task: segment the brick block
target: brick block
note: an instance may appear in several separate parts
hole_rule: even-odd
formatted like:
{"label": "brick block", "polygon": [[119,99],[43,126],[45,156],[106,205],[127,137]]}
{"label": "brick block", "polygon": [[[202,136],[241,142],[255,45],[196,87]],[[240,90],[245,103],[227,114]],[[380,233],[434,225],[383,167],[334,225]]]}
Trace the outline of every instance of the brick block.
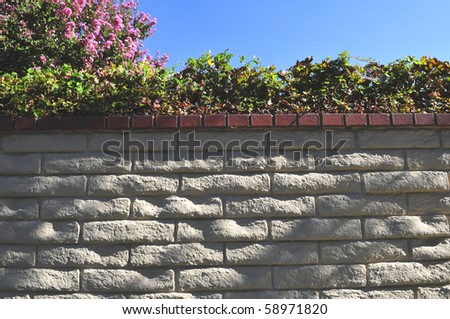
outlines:
{"label": "brick block", "polygon": [[136,199],[133,205],[133,217],[138,219],[155,218],[205,218],[218,217],[223,215],[222,206],[222,201],[217,197],[202,199],[191,199],[175,196],[171,196],[166,198],[156,198]]}
{"label": "brick block", "polygon": [[356,132],[360,147],[364,149],[389,149],[428,148],[438,148],[440,144],[439,139],[439,133],[437,130],[415,129],[388,129],[386,130],[361,130]]}
{"label": "brick block", "polygon": [[247,114],[228,114],[227,119],[227,126],[232,128],[239,127],[249,127],[249,120],[250,116]]}
{"label": "brick block", "polygon": [[123,219],[129,216],[131,201],[127,198],[121,198],[106,200],[75,199],[66,198],[62,199],[43,200],[42,206],[41,217],[48,220],[63,219],[68,219],[85,220],[94,219],[98,220],[105,219]]}
{"label": "brick block", "polygon": [[380,113],[376,113],[378,114],[368,114],[368,117],[370,126],[390,126],[391,123],[390,118],[390,114]]}
{"label": "brick block", "polygon": [[273,271],[273,277],[274,285],[276,289],[312,289],[335,288],[343,288],[364,287],[366,284],[366,267],[363,265],[316,265],[312,266],[305,266],[275,267]]}
{"label": "brick block", "polygon": [[106,116],[86,116],[84,119],[84,128],[89,129],[102,129],[106,128],[106,124],[107,118]]}
{"label": "brick block", "polygon": [[3,151],[10,153],[53,152],[78,152],[85,151],[87,147],[87,139],[86,134],[62,133],[38,133],[28,134],[18,133],[16,134],[12,134],[4,137],[3,142]]}
{"label": "brick block", "polygon": [[89,268],[93,267],[100,268],[108,267],[113,268],[126,266],[128,262],[128,249],[125,247],[78,247],[47,246],[38,247],[37,256],[37,265],[43,267],[50,267],[54,268],[63,267],[67,267],[76,268],[74,267]]}
{"label": "brick block", "polygon": [[16,269],[0,268],[0,290],[21,291],[77,291],[79,288],[79,271],[75,270],[65,271],[49,269]]}
{"label": "brick block", "polygon": [[109,116],[107,120],[108,124],[108,128],[113,129],[128,129],[130,126],[130,118],[127,116]]}
{"label": "brick block", "polygon": [[30,246],[10,246],[0,245],[0,267],[29,267],[34,266],[35,262],[35,251],[34,247]]}
{"label": "brick block", "polygon": [[63,174],[84,174],[107,173],[126,173],[131,171],[131,161],[121,160],[115,161],[103,154],[99,153],[83,153],[79,154],[46,154],[44,157],[44,169],[45,173],[54,175]]}
{"label": "brick block", "polygon": [[154,126],[154,117],[152,116],[143,115],[141,116],[135,116],[131,117],[131,127],[134,129],[142,129],[153,128]]}
{"label": "brick block", "polygon": [[31,199],[0,199],[0,220],[11,219],[21,219],[25,220],[36,219],[38,218],[39,210],[38,204],[37,200]]}
{"label": "brick block", "polygon": [[[355,148],[355,139],[354,132],[349,130],[341,129],[335,128],[337,129],[321,130],[304,130],[300,129],[296,130],[285,129],[275,130],[271,131],[271,139],[277,142],[279,148],[281,143],[287,143],[292,144],[285,147],[286,151],[295,149],[298,150],[307,150],[312,151],[318,149],[320,150],[325,149],[333,150],[337,152],[344,150]],[[257,139],[259,141],[264,141],[263,133],[260,133]]]}
{"label": "brick block", "polygon": [[412,262],[397,262],[393,263],[384,263],[368,264],[368,284],[372,286],[407,286],[425,284],[437,284],[448,283],[450,280],[450,262],[438,264],[424,264]]}
{"label": "brick block", "polygon": [[275,126],[278,127],[287,127],[291,126],[295,127],[297,123],[297,115],[295,114],[275,114],[274,116]]}
{"label": "brick block", "polygon": [[390,238],[423,238],[449,236],[450,234],[448,219],[444,216],[438,215],[432,215],[430,216],[394,216],[381,219],[370,218],[365,220],[365,235],[367,239]]}
{"label": "brick block", "polygon": [[303,216],[311,216],[315,215],[315,205],[314,198],[309,196],[304,197],[284,198],[260,197],[229,197],[226,201],[226,211],[225,215],[236,218],[241,217],[276,217],[284,216],[288,217]]}
{"label": "brick block", "polygon": [[10,130],[14,129],[14,122],[15,122],[13,118],[0,118],[0,130]]}
{"label": "brick block", "polygon": [[134,166],[133,171],[141,173],[145,172],[152,173],[215,173],[223,171],[223,160],[219,158],[197,159],[187,160],[189,159],[176,160],[163,160],[158,158],[154,160],[142,160],[136,159],[134,162]]}
{"label": "brick block", "polygon": [[133,243],[174,242],[174,225],[170,223],[166,223],[155,221],[109,221],[107,222],[90,222],[84,224],[83,235],[83,241],[89,243],[106,243],[110,244],[117,243]]}
{"label": "brick block", "polygon": [[136,292],[169,291],[174,289],[174,272],[171,270],[156,270],[158,269],[134,271],[136,270],[115,270],[85,269],[82,282],[83,291],[90,292]]}
{"label": "brick block", "polygon": [[25,175],[40,174],[40,168],[41,162],[39,154],[15,155],[0,154],[0,175]]}
{"label": "brick block", "polygon": [[417,171],[412,172],[406,171],[400,172],[384,172],[364,173],[364,182],[366,193],[381,194],[427,192],[443,192],[448,191],[449,183],[448,174],[444,172],[426,171]]}
{"label": "brick block", "polygon": [[272,125],[272,115],[270,114],[252,114],[251,117],[251,126],[254,127],[271,127]]}
{"label": "brick block", "polygon": [[270,180],[269,175],[265,174],[245,176],[246,175],[234,175],[224,174],[222,175],[213,175],[197,177],[189,177],[183,176],[182,183],[182,192],[186,194],[203,194],[207,193],[212,194],[262,194],[270,192]]}
{"label": "brick block", "polygon": [[174,115],[162,115],[160,116],[156,116],[155,119],[155,126],[158,128],[177,128],[178,124],[178,116]]}
{"label": "brick block", "polygon": [[161,292],[161,293],[139,294],[132,294],[127,296],[128,299],[222,299],[222,295],[217,293],[210,293],[212,294],[204,293],[185,293],[171,292],[167,293]]}
{"label": "brick block", "polygon": [[320,294],[316,291],[310,290],[286,290],[282,291],[268,290],[262,291],[240,292],[226,292],[224,295],[224,299],[318,299]]}
{"label": "brick block", "polygon": [[408,113],[404,114],[395,113],[391,115],[392,117],[392,122],[393,126],[413,126],[413,115],[412,113]]}
{"label": "brick block", "polygon": [[180,127],[183,128],[198,128],[202,127],[202,115],[198,114],[194,114],[190,115],[183,115],[179,117],[180,121]]}
{"label": "brick block", "polygon": [[323,243],[321,246],[321,262],[328,264],[366,263],[370,263],[386,261],[398,261],[406,259],[408,252],[407,241],[360,241],[358,242],[349,242]]}
{"label": "brick block", "polygon": [[414,299],[414,292],[412,289],[398,290],[367,290],[345,289],[333,289],[331,290],[326,290],[321,292],[321,298],[324,299]]}
{"label": "brick block", "polygon": [[180,271],[179,284],[182,291],[201,290],[232,290],[255,289],[267,289],[272,287],[270,268],[268,267],[251,267],[247,268],[241,267],[236,268],[221,268],[191,269]]}
{"label": "brick block", "polygon": [[207,221],[181,222],[178,226],[177,240],[182,242],[199,241],[213,241],[217,242],[236,241],[258,241],[265,240],[268,235],[268,229],[267,222],[260,220],[255,221],[241,220],[239,221],[223,219],[221,220]]}
{"label": "brick block", "polygon": [[42,221],[27,221],[15,222],[9,221],[11,222],[0,222],[0,243],[13,244],[41,244],[64,243],[77,243],[80,229],[78,223],[74,222],[59,222],[53,223]]}
{"label": "brick block", "polygon": [[441,138],[443,146],[443,147],[448,148],[450,148],[450,130],[442,130],[441,133]]}
{"label": "brick block", "polygon": [[450,214],[450,195],[442,194],[437,195],[429,194],[409,194],[409,214],[428,214],[432,213],[437,214]]}
{"label": "brick block", "polygon": [[450,166],[450,150],[407,150],[407,158],[408,166],[410,170],[449,170]]}
{"label": "brick block", "polygon": [[404,166],[403,154],[400,152],[362,152],[348,153],[326,156],[316,158],[316,169],[320,171],[339,171],[343,170],[347,171],[352,170],[362,171],[373,170],[402,170]]}
{"label": "brick block", "polygon": [[384,216],[389,215],[402,215],[406,213],[407,205],[405,196],[375,196],[353,195],[325,195],[317,197],[316,201],[318,214],[322,216],[375,216],[380,215]]}
{"label": "brick block", "polygon": [[437,125],[440,126],[450,126],[450,114],[448,113],[437,113],[436,115]]}
{"label": "brick block", "polygon": [[415,260],[433,260],[450,259],[450,239],[448,238],[446,239],[422,240],[416,240],[412,242],[412,255]]}
{"label": "brick block", "polygon": [[320,126],[320,115],[318,114],[311,113],[309,114],[305,114],[299,115],[298,120],[298,126],[307,127],[316,127]]}
{"label": "brick block", "polygon": [[97,176],[93,176],[89,177],[89,184],[88,195],[104,196],[128,196],[174,194],[177,192],[178,186],[178,178],[166,176],[165,177],[159,176],[120,175],[101,175]]}
{"label": "brick block", "polygon": [[62,130],[69,130],[82,129],[83,127],[83,117],[81,116],[64,116],[60,118],[60,126]]}
{"label": "brick block", "polygon": [[317,244],[313,243],[296,242],[292,243],[276,243],[270,244],[266,243],[234,244],[226,244],[226,260],[228,264],[235,265],[271,265],[314,264],[318,263],[318,255]]}
{"label": "brick block", "polygon": [[138,267],[147,266],[156,266],[156,267],[173,265],[184,266],[217,265],[223,263],[223,248],[221,244],[211,244],[190,243],[186,244],[175,244],[163,246],[150,245],[144,246],[139,246],[131,249],[130,265]]}
{"label": "brick block", "polygon": [[415,125],[418,126],[433,126],[436,124],[435,115],[436,114],[427,114],[417,113],[415,114],[414,115]]}
{"label": "brick block", "polygon": [[205,115],[204,116],[204,126],[207,127],[225,127],[226,125],[226,114],[207,114]]}
{"label": "brick block", "polygon": [[417,291],[417,298],[420,299],[450,299],[450,285],[445,285],[447,286],[435,287],[419,287]]}
{"label": "brick block", "polygon": [[324,127],[337,126],[337,127],[344,126],[344,114],[333,114],[329,113],[331,114],[322,114],[322,124]]}
{"label": "brick block", "polygon": [[312,156],[308,156],[298,159],[295,158],[293,153],[288,155],[270,156],[246,157],[236,156],[229,159],[225,164],[225,170],[229,172],[260,172],[275,171],[279,172],[284,171],[293,171],[297,172],[302,171],[310,171],[314,170],[315,164],[314,158]]}
{"label": "brick block", "polygon": [[18,130],[32,130],[36,128],[36,118],[34,117],[19,117],[15,119],[15,129]]}
{"label": "brick block", "polygon": [[48,176],[38,176],[34,177],[0,177],[0,196],[17,197],[31,197],[54,196],[72,196],[83,195],[85,191],[86,179],[84,176],[68,176],[64,177]]}
{"label": "brick block", "polygon": [[341,240],[362,239],[361,221],[357,219],[327,219],[307,218],[309,219],[287,220],[272,220],[272,239],[278,241],[303,240]]}
{"label": "brick block", "polygon": [[348,113],[350,114],[345,114],[345,118],[346,126],[354,127],[355,126],[367,126],[367,114],[359,113]]}
{"label": "brick block", "polygon": [[323,194],[341,192],[361,192],[361,183],[359,174],[326,174],[312,173],[301,175],[276,173],[273,182],[273,191],[277,194]]}
{"label": "brick block", "polygon": [[59,129],[59,124],[60,120],[59,117],[43,117],[45,118],[41,118],[37,119],[36,124],[36,128],[42,130],[54,130]]}
{"label": "brick block", "polygon": [[50,294],[46,295],[42,294],[37,295],[33,295],[33,299],[69,299],[67,300],[76,299],[87,299],[85,300],[94,299],[126,299],[126,297],[122,294],[99,294],[79,293],[73,293],[69,294]]}
{"label": "brick block", "polygon": [[21,293],[0,293],[0,298],[3,299],[31,299],[30,295],[29,294]]}

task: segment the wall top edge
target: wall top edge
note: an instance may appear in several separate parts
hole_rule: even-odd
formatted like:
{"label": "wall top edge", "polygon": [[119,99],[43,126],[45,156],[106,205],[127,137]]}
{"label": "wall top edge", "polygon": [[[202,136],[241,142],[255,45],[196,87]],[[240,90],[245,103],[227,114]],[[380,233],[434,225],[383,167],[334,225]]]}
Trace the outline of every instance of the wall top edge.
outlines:
{"label": "wall top edge", "polygon": [[71,130],[92,129],[96,130],[131,129],[182,129],[187,128],[191,129],[202,128],[266,128],[270,127],[285,128],[330,128],[349,127],[353,128],[366,127],[450,127],[450,113],[427,114],[421,113],[375,113],[371,114],[357,113],[333,113],[323,114],[307,113],[305,114],[205,114],[169,115],[103,116],[71,116],[36,118],[32,117],[6,117],[0,118],[0,131],[45,130]]}

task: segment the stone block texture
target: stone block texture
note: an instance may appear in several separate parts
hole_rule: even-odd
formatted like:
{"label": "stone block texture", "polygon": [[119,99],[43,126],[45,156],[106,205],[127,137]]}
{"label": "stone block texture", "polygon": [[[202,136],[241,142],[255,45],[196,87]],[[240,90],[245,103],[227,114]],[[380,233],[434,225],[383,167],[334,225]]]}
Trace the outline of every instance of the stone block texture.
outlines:
{"label": "stone block texture", "polygon": [[[161,299],[277,298],[282,299],[373,299],[450,298],[450,136],[448,128],[436,126],[375,128],[369,127],[335,128],[332,133],[320,127],[262,127],[255,128],[181,128],[180,141],[196,138],[200,146],[181,146],[179,154],[171,154],[175,129],[140,129],[124,135],[119,130],[37,131],[0,131],[0,298],[65,299],[98,299],[102,298]],[[102,154],[102,144],[112,140],[122,143],[107,154]],[[246,141],[250,149],[238,148]]]}

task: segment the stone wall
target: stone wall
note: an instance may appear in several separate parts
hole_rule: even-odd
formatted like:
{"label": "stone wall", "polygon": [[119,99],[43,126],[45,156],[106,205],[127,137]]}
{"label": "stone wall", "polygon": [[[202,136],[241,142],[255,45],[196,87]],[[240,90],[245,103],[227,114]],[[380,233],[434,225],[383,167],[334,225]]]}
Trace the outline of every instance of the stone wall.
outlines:
{"label": "stone wall", "polygon": [[60,125],[52,131],[13,129],[1,131],[0,175],[0,298],[18,297],[33,298],[414,298],[450,298],[450,201],[449,182],[450,160],[450,131],[448,126],[394,126],[387,127],[340,125],[333,127],[295,127],[211,128],[85,129],[63,130]]}

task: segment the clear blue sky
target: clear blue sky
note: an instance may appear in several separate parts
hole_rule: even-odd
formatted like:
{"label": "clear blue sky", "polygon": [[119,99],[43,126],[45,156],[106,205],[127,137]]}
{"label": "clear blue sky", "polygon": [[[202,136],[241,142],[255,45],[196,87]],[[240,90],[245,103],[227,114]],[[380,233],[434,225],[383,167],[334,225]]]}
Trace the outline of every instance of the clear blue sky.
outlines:
{"label": "clear blue sky", "polygon": [[157,30],[154,36],[145,41],[145,46],[152,53],[158,50],[171,56],[169,64],[182,66],[188,57],[197,57],[209,49],[215,54],[227,49],[236,56],[243,55],[250,57],[254,55],[262,59],[264,65],[276,65],[280,70],[289,67],[298,59],[313,56],[316,61],[330,56],[334,58],[339,53],[346,50],[352,55],[372,58],[385,64],[408,55],[419,57],[423,55],[433,56],[443,60],[450,60],[450,0],[380,0],[376,1],[358,0],[206,0],[141,0],[139,9],[150,14],[158,19]]}

